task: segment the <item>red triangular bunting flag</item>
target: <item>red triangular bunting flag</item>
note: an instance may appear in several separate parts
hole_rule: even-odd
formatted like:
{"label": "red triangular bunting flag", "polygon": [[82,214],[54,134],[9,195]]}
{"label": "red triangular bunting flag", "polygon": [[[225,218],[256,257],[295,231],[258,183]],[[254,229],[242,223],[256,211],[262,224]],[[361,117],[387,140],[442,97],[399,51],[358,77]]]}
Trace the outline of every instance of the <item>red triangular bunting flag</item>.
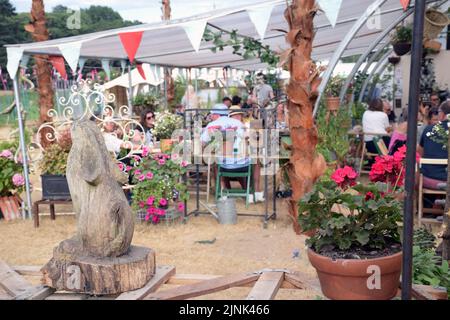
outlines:
{"label": "red triangular bunting flag", "polygon": [[53,66],[61,76],[63,79],[67,79],[67,75],[65,65],[65,61],[63,57],[61,56],[51,56],[50,55],[49,60]]}
{"label": "red triangular bunting flag", "polygon": [[139,64],[136,64],[137,69],[139,73],[144,80],[146,80],[146,78],[143,68],[142,63],[137,63]]}
{"label": "red triangular bunting flag", "polygon": [[134,61],[136,53],[140,45],[142,39],[143,31],[139,32],[120,33],[119,35],[120,39],[125,50],[131,63]]}
{"label": "red triangular bunting flag", "polygon": [[410,2],[410,0],[400,0],[401,3],[404,10],[406,10]]}

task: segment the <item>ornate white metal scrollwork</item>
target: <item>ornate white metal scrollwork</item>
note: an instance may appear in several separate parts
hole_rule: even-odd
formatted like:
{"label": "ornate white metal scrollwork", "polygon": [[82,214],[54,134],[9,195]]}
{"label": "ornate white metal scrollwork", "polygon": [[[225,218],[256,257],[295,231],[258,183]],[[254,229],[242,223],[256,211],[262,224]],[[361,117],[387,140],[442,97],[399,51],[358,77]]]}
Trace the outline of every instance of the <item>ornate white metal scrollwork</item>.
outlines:
{"label": "ornate white metal scrollwork", "polygon": [[[60,113],[55,109],[48,110],[48,115],[53,121],[42,124],[38,129],[34,137],[33,142],[28,145],[28,150],[31,163],[36,165],[42,159],[44,150],[43,145],[58,142],[66,131],[70,130],[74,121],[78,121],[84,119],[89,119],[96,122],[104,135],[112,135],[123,141],[124,151],[120,157],[117,157],[119,162],[132,158],[135,167],[139,162],[145,141],[144,129],[140,123],[132,118],[130,114],[130,108],[125,105],[118,108],[117,112],[111,104],[115,102],[115,95],[110,93],[105,93],[103,86],[90,80],[82,80],[72,86],[69,98],[63,97],[58,98]],[[123,170],[126,171],[127,166],[123,164]],[[114,126],[114,130],[110,129]]]}

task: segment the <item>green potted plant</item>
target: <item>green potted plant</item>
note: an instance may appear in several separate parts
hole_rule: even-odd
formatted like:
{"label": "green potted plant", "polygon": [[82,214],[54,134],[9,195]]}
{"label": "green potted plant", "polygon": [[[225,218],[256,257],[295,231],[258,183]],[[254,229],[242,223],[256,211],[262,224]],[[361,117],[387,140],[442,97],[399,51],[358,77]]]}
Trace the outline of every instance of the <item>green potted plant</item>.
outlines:
{"label": "green potted plant", "polygon": [[151,92],[147,93],[141,93],[136,95],[133,101],[133,109],[135,113],[139,115],[140,114],[145,110],[149,109],[153,111],[155,111],[158,107],[160,103],[159,99],[157,95]]}
{"label": "green potted plant", "polygon": [[141,220],[150,221],[155,224],[166,217],[171,213],[178,212],[180,213],[185,211],[184,203],[189,197],[186,184],[179,179],[186,173],[187,162],[182,160],[178,155],[159,154],[152,156],[145,155],[139,162],[139,165],[132,171],[134,186],[132,200],[132,207],[138,212],[138,216]]}
{"label": "green potted plant", "polygon": [[402,257],[399,224],[402,220],[402,203],[398,200],[397,191],[404,181],[404,164],[406,148],[402,148],[392,156],[380,157],[371,170],[370,177],[373,182],[364,184],[356,183],[357,173],[350,167],[339,168],[331,175],[331,179],[318,182],[311,192],[305,195],[299,203],[299,222],[304,232],[315,232],[307,241],[309,261],[317,270],[323,293],[331,299],[362,299],[366,300],[390,299],[395,296],[399,283]]}
{"label": "green potted plant", "polygon": [[67,159],[71,148],[72,143],[70,135],[70,131],[65,131],[56,142],[47,147],[43,153],[43,157],[39,163],[39,167],[41,171],[42,193],[42,198],[46,200],[70,200],[71,198],[66,176]]}
{"label": "green potted plant", "polygon": [[339,96],[342,88],[345,82],[346,78],[340,75],[336,75],[331,77],[329,81],[325,90],[325,93],[327,97],[326,100],[327,109],[330,111],[335,111],[339,110],[340,102]]}
{"label": "green potted plant", "polygon": [[181,129],[183,124],[183,119],[180,115],[173,114],[167,111],[157,112],[155,116],[154,128],[152,129],[152,133],[154,137],[160,141],[160,147],[162,152],[169,152],[172,144],[172,136],[173,132],[177,129]]}
{"label": "green potted plant", "polygon": [[402,26],[401,25],[396,27],[395,32],[392,36],[391,38],[391,42],[393,46],[394,51],[398,56],[402,56],[410,52],[411,48],[412,34],[412,30],[411,26],[408,25]]}

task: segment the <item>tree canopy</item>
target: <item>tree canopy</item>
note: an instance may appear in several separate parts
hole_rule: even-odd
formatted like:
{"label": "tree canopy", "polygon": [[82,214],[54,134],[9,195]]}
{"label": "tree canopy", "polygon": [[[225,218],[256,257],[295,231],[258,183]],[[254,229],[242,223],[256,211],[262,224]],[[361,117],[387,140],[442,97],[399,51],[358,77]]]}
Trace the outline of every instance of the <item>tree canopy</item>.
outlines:
{"label": "tree canopy", "polygon": [[[47,25],[50,35],[50,39],[54,39],[116,28],[139,24],[142,22],[124,20],[119,13],[107,6],[99,6],[93,5],[87,8],[81,9],[79,15],[79,24],[70,23],[77,17],[78,13],[71,9],[62,5],[57,5],[51,11],[46,13],[47,19]],[[31,36],[24,30],[24,26],[29,22],[29,13],[16,13],[16,10],[9,0],[0,0],[0,67],[5,71],[7,62],[6,49],[2,46],[5,44],[12,44],[32,41]]]}

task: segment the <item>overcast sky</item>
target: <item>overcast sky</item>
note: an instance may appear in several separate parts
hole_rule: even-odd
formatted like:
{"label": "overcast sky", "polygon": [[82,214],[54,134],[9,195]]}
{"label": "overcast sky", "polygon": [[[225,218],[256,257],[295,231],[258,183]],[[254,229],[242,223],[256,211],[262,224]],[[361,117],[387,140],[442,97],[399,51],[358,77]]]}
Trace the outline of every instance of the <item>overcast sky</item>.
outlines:
{"label": "overcast sky", "polygon": [[[88,7],[91,5],[101,5],[108,6],[119,12],[124,19],[129,20],[138,20],[144,22],[153,22],[161,20],[161,0],[82,0],[44,0],[47,12],[57,5],[63,5],[74,9]],[[171,0],[172,14],[172,19],[191,16],[203,12],[222,8],[250,3],[254,3],[256,0],[240,0],[237,3],[229,0]],[[10,0],[16,8],[16,12],[29,12],[31,8],[31,0]]]}

